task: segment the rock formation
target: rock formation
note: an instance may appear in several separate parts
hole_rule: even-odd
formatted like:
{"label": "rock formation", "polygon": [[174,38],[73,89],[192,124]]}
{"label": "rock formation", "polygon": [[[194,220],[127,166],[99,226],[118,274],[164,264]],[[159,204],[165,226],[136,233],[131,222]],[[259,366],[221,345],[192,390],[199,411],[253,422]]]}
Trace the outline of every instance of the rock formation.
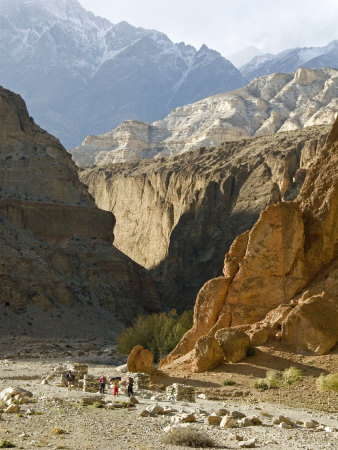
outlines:
{"label": "rock formation", "polygon": [[127,364],[127,368],[129,372],[144,373],[152,374],[155,370],[153,364],[153,356],[152,352],[144,348],[140,345],[136,345],[131,351],[128,357]]}
{"label": "rock formation", "polygon": [[[337,269],[338,241],[338,118],[318,158],[309,169],[299,196],[292,202],[284,202],[268,206],[261,214],[259,219],[251,230],[237,237],[225,258],[224,276],[210,281],[202,288],[197,298],[194,313],[194,323],[192,329],[186,333],[174,351],[160,364],[163,368],[182,356],[186,357],[194,348],[198,340],[205,335],[216,336],[225,328],[237,325],[247,325],[243,330],[254,338],[257,333],[264,329],[271,335],[280,339],[295,350],[320,354],[328,352],[338,341],[338,273]],[[215,290],[218,285],[222,289]],[[208,311],[207,318],[204,311]]]}
{"label": "rock formation", "polygon": [[338,104],[337,98],[338,78],[338,71],[333,69],[323,69],[313,70],[302,68],[291,74],[277,73],[255,79],[247,86],[237,90],[206,98],[195,103],[176,108],[165,118],[149,124],[131,120],[124,122],[112,131],[100,136],[88,136],[82,144],[71,151],[77,164],[81,166],[97,165],[102,166],[112,163],[179,154],[205,146],[212,147],[220,145],[225,141],[231,141],[322,124],[332,124],[337,116]]}
{"label": "rock formation", "polygon": [[[0,294],[1,334],[27,334],[38,335],[59,334],[76,335],[113,333],[122,326],[118,324],[130,320],[139,312],[158,310],[159,304],[156,290],[148,273],[112,246],[115,218],[111,213],[99,210],[83,184],[79,181],[76,167],[70,156],[56,139],[38,127],[29,116],[22,98],[0,87],[0,241],[1,245],[0,268],[1,283]],[[55,325],[51,327],[51,319]]]}
{"label": "rock formation", "polygon": [[[209,279],[222,273],[224,255],[237,235],[252,227],[262,210],[270,203],[278,202],[281,198],[292,199],[297,195],[304,179],[304,175],[315,159],[326,138],[329,128],[322,126],[224,144],[215,149],[201,149],[172,157],[141,161],[80,170],[80,178],[87,185],[97,204],[102,209],[113,212],[117,221],[115,228],[115,245],[132,259],[151,271],[159,286],[165,303],[180,309],[191,306],[201,285]],[[275,219],[279,232],[288,219],[288,210],[278,204],[270,211],[279,211]],[[275,268],[276,273],[289,269],[288,262],[279,261]],[[292,213],[292,221],[301,220],[295,206]],[[294,246],[300,245],[298,234],[294,240]],[[267,256],[262,250],[262,260]]]}

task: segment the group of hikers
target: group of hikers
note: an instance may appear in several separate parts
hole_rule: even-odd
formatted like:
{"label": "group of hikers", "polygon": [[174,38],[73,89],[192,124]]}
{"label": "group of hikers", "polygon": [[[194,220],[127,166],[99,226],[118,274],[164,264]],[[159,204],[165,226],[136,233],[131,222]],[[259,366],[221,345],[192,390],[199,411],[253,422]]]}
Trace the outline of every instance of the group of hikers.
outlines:
{"label": "group of hikers", "polygon": [[[112,382],[113,386],[113,393],[114,397],[118,395],[119,389],[119,385],[121,381],[121,377],[113,377],[109,380]],[[107,382],[107,378],[102,373],[99,379],[99,392],[103,394],[106,394],[105,390]],[[129,376],[126,382],[128,397],[133,396],[133,388],[134,382],[133,378]],[[71,390],[72,387],[75,379],[75,377],[71,370],[70,369],[66,377],[67,379],[68,386],[68,390]]]}

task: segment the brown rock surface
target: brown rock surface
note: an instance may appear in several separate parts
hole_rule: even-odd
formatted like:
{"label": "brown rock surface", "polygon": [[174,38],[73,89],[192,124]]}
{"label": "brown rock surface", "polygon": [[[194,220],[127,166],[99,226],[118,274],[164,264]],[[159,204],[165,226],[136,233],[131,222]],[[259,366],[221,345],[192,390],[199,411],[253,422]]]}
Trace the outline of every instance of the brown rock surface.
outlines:
{"label": "brown rock surface", "polygon": [[[229,286],[223,300],[223,307],[218,302],[219,316],[227,312],[231,318],[231,325],[254,324],[247,330],[250,335],[267,327],[270,335],[281,336],[285,343],[298,351],[308,351],[318,354],[326,353],[337,343],[338,287],[337,267],[338,217],[338,119],[337,119],[324,147],[313,165],[308,171],[304,185],[296,201],[270,205],[261,213],[260,218],[248,234],[240,236],[234,243],[225,259],[224,279]],[[185,354],[183,343],[187,340],[186,336],[190,336],[188,352],[193,346],[193,337],[199,335],[199,321],[204,334],[210,334],[213,324],[207,332],[204,325],[203,314],[196,301],[193,327],[168,357],[163,365],[171,363]],[[208,300],[212,306],[214,300],[211,295]],[[206,309],[208,302],[204,302],[202,309]],[[303,298],[299,295],[304,292]]]}
{"label": "brown rock surface", "polygon": [[127,364],[127,368],[129,372],[135,372],[152,374],[155,369],[153,365],[153,356],[152,352],[140,345],[136,345],[131,351],[128,357]]}
{"label": "brown rock surface", "polygon": [[214,368],[221,364],[224,360],[224,353],[222,348],[213,336],[201,336],[196,343],[192,355],[192,359],[193,361],[191,367],[192,372],[203,372]]}
{"label": "brown rock surface", "polygon": [[250,344],[250,339],[248,335],[243,331],[239,329],[233,328],[224,328],[217,331],[215,335],[215,339],[222,348],[225,356],[226,361],[234,363],[238,362],[245,358],[248,348]]}
{"label": "brown rock surface", "polygon": [[76,166],[58,140],[39,128],[29,116],[23,100],[17,95],[0,87],[0,248],[0,335],[61,336],[94,337],[99,335],[108,339],[107,332],[115,334],[121,329],[121,323],[132,319],[137,313],[159,310],[159,305],[157,293],[151,278],[147,272],[111,245],[113,238],[114,217],[111,213],[99,210],[83,184],[79,181]]}
{"label": "brown rock surface", "polygon": [[[329,129],[325,127],[314,127],[306,129],[235,142],[228,142],[215,149],[202,149],[175,156],[80,170],[81,180],[89,186],[89,190],[100,208],[113,212],[117,219],[114,244],[134,260],[151,271],[159,287],[164,303],[177,308],[190,307],[200,288],[207,280],[220,275],[224,261],[224,255],[235,238],[253,226],[260,213],[271,201],[271,195],[278,187],[278,198],[293,199],[298,193],[302,182],[292,180],[299,167],[308,168],[321,148]],[[282,217],[276,217],[276,221],[282,221]],[[241,251],[246,252],[246,243]]]}

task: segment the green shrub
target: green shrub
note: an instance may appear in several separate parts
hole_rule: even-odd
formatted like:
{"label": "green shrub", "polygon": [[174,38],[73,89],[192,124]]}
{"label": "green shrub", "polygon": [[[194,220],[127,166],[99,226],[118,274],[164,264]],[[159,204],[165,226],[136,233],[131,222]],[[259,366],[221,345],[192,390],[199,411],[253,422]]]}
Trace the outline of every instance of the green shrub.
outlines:
{"label": "green shrub", "polygon": [[318,390],[323,391],[329,391],[338,392],[338,373],[333,373],[331,374],[326,375],[328,376],[321,375],[317,378],[316,383]]}
{"label": "green shrub", "polygon": [[125,329],[117,340],[117,350],[123,354],[128,355],[135,345],[141,345],[145,348],[149,349],[154,354],[154,361],[158,361],[165,356],[176,347],[182,336],[191,328],[192,324],[193,310],[184,312],[179,316],[175,309],[167,313],[152,314],[147,316],[140,315],[132,326]]}
{"label": "green shrub", "polygon": [[265,380],[267,379],[258,379],[253,383],[253,387],[260,391],[264,391],[269,389],[269,386],[267,381]]}
{"label": "green shrub", "polygon": [[234,380],[230,379],[224,379],[226,380],[222,380],[224,381],[222,382],[224,386],[231,386],[236,384],[236,382]]}
{"label": "green shrub", "polygon": [[288,367],[290,368],[284,370],[283,375],[282,373],[283,383],[286,385],[291,385],[301,380],[302,376],[302,374],[301,370],[293,366]]}
{"label": "green shrub", "polygon": [[266,377],[265,379],[270,388],[276,388],[280,386],[281,382],[280,375],[275,371],[269,371],[266,373]]}
{"label": "green shrub", "polygon": [[0,440],[0,448],[15,448],[16,446],[10,442],[5,440]]}
{"label": "green shrub", "polygon": [[167,444],[187,447],[198,448],[209,448],[215,446],[215,442],[208,436],[204,433],[201,433],[195,429],[188,427],[175,427],[167,433],[163,440]]}

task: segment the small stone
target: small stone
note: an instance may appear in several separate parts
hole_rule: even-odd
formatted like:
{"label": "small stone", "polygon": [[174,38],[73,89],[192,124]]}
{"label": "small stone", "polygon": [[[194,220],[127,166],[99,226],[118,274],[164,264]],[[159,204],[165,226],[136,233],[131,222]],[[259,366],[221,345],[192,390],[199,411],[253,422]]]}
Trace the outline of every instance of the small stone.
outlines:
{"label": "small stone", "polygon": [[223,428],[233,428],[236,424],[236,420],[233,418],[229,416],[224,416],[220,424],[220,427]]}
{"label": "small stone", "polygon": [[273,419],[272,423],[278,425],[282,422],[286,423],[288,425],[293,426],[294,424],[294,422],[289,418],[282,415],[281,415],[276,418]]}
{"label": "small stone", "polygon": [[243,437],[239,435],[234,433],[230,433],[228,436],[228,440],[233,441],[243,441]]}
{"label": "small stone", "polygon": [[224,408],[220,408],[217,412],[216,410],[216,415],[218,415],[223,416],[228,415],[230,414],[228,410]]}
{"label": "small stone", "polygon": [[259,417],[255,416],[251,416],[250,418],[249,416],[249,419],[252,423],[254,425],[262,425],[262,421]]}
{"label": "small stone", "polygon": [[305,421],[304,423],[304,427],[309,428],[315,428],[320,424],[316,421],[312,420],[308,421]]}
{"label": "small stone", "polygon": [[255,448],[256,446],[256,439],[255,438],[245,441],[239,443],[238,446],[240,448]]}
{"label": "small stone", "polygon": [[238,425],[241,427],[246,427],[251,426],[254,424],[248,419],[250,418],[245,417],[239,420],[238,421]]}
{"label": "small stone", "polygon": [[286,429],[290,429],[291,427],[290,425],[284,422],[281,422],[277,425],[281,428]]}
{"label": "small stone", "polygon": [[13,404],[11,405],[6,408],[5,408],[3,412],[6,413],[14,413],[12,414],[19,413],[20,411],[20,406],[18,405]]}
{"label": "small stone", "polygon": [[186,413],[186,414],[177,415],[173,417],[172,417],[171,421],[175,423],[187,423],[196,422],[196,418],[194,414],[190,413],[191,414]]}
{"label": "small stone", "polygon": [[215,414],[211,414],[207,419],[209,425],[216,425],[216,426],[220,425],[221,421],[222,421],[222,417]]}
{"label": "small stone", "polygon": [[142,410],[139,415],[142,417],[148,417],[150,416],[150,412],[146,410]]}
{"label": "small stone", "polygon": [[150,415],[154,415],[163,414],[164,412],[164,408],[162,406],[158,405],[153,405],[155,406],[149,406],[147,409],[148,412],[149,410]]}
{"label": "small stone", "polygon": [[247,416],[243,413],[239,411],[233,411],[230,413],[230,417],[234,418],[235,419],[240,419],[245,417]]}
{"label": "small stone", "polygon": [[130,403],[133,405],[139,404],[139,402],[136,397],[132,396],[129,398]]}

